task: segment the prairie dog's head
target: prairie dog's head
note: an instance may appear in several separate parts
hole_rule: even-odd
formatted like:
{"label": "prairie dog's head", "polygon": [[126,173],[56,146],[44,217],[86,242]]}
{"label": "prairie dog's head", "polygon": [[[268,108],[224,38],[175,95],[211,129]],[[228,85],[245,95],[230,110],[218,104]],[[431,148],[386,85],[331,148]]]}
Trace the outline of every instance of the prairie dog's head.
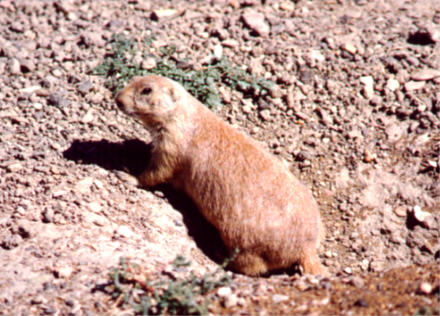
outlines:
{"label": "prairie dog's head", "polygon": [[155,75],[150,75],[143,77],[136,77],[125,87],[117,93],[115,100],[119,108],[127,114],[138,118],[148,127],[164,126],[173,120],[178,111],[179,103],[185,96],[186,92],[182,86],[175,82],[169,79]]}

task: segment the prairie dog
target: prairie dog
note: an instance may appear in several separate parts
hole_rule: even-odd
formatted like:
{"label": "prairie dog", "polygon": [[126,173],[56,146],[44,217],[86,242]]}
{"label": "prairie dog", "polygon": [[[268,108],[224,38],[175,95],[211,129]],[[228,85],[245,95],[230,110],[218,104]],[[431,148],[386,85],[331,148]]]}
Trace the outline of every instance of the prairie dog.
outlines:
{"label": "prairie dog", "polygon": [[148,188],[162,183],[169,183],[175,188],[184,191],[195,203],[202,214],[218,231],[227,249],[231,254],[237,247],[240,251],[231,265],[234,271],[253,276],[264,274],[272,270],[287,268],[298,262],[306,273],[326,275],[326,270],[322,265],[316,252],[323,234],[323,229],[317,204],[311,194],[290,172],[284,164],[249,137],[228,125],[187,92],[180,84],[164,77],[150,75],[145,77],[136,77],[116,95],[116,103],[126,114],[136,117],[152,134],[152,152],[149,167],[139,176],[140,183]]}

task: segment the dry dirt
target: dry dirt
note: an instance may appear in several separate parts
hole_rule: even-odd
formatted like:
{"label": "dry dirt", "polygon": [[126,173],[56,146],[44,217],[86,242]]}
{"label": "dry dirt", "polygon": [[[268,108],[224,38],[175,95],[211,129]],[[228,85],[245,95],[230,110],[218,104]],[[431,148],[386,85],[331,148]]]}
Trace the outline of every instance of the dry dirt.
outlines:
{"label": "dry dirt", "polygon": [[280,274],[264,278],[234,277],[228,305],[221,299],[210,308],[211,313],[270,314],[439,314],[440,252],[440,7],[437,0],[382,0],[263,1],[241,0],[183,1],[18,1],[0,1],[0,287],[0,315],[68,315],[121,314],[128,306],[116,306],[110,297],[95,287],[107,282],[109,269],[117,266],[120,256],[132,258],[149,271],[161,272],[179,253],[192,260],[194,269],[198,274],[215,268],[216,236],[185,197],[166,188],[149,191],[135,187],[132,176],[142,170],[148,157],[148,134],[143,128],[118,111],[108,90],[104,86],[105,78],[90,75],[90,70],[97,66],[111,50],[109,42],[112,35],[122,33],[136,39],[147,35],[155,38],[150,48],[151,56],[158,58],[160,47],[177,46],[175,57],[198,69],[211,59],[216,47],[236,66],[278,83],[270,97],[253,100],[222,85],[218,86],[224,105],[217,111],[225,120],[259,140],[276,155],[290,163],[293,171],[310,187],[318,201],[327,232],[321,251],[322,260],[332,273],[329,279]]}

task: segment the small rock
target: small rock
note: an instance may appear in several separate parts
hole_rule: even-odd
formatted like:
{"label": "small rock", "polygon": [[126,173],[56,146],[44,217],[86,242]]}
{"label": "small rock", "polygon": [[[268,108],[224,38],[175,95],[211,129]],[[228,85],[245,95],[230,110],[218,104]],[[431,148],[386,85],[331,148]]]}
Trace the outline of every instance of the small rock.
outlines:
{"label": "small rock", "polygon": [[54,274],[57,278],[62,278],[66,279],[70,277],[71,276],[73,272],[73,268],[69,266],[62,266],[64,267],[60,267],[53,270]]}
{"label": "small rock", "polygon": [[46,303],[46,299],[41,295],[37,295],[31,299],[31,304],[36,305],[43,304],[41,303]]}
{"label": "small rock", "polygon": [[269,25],[265,22],[265,18],[263,14],[252,10],[250,10],[243,13],[242,18],[247,27],[248,27],[258,34],[259,36],[263,36],[263,37],[268,35],[270,31],[270,29]]}
{"label": "small rock", "polygon": [[28,59],[24,60],[20,63],[20,69],[23,73],[27,73],[35,71],[36,67],[33,61],[31,60],[26,60]]}
{"label": "small rock", "polygon": [[411,79],[417,81],[426,81],[431,80],[435,78],[440,77],[440,70],[434,69],[425,69],[420,71],[419,71],[411,75]]}
{"label": "small rock", "polygon": [[93,178],[89,177],[87,177],[77,182],[74,188],[75,190],[76,191],[80,193],[85,193],[90,192],[90,188],[93,183]]}
{"label": "small rock", "polygon": [[22,169],[23,169],[23,165],[19,162],[14,162],[6,166],[6,169],[10,172],[17,172]]}
{"label": "small rock", "polygon": [[271,119],[271,114],[270,110],[266,109],[265,110],[261,110],[259,113],[262,119],[266,121],[272,120]]}
{"label": "small rock", "polygon": [[215,45],[213,53],[216,60],[220,60],[222,58],[223,54],[223,49],[222,45],[218,44],[216,45]]}
{"label": "small rock", "polygon": [[272,297],[272,302],[273,300],[274,304],[278,304],[282,302],[287,301],[289,298],[289,296],[285,295],[278,294],[274,294]]}
{"label": "small rock", "polygon": [[56,77],[56,78],[60,78],[63,74],[63,72],[59,69],[55,69],[51,71],[52,75]]}
{"label": "small rock", "polygon": [[416,220],[420,223],[421,223],[424,228],[430,229],[435,227],[435,220],[432,214],[428,212],[422,210],[420,206],[416,205],[415,205],[413,209],[413,215]]}
{"label": "small rock", "polygon": [[87,124],[93,121],[94,117],[93,112],[93,110],[89,109],[91,110],[88,110],[86,114],[81,118],[81,122],[85,124]]}
{"label": "small rock", "polygon": [[385,88],[389,90],[394,92],[396,90],[400,87],[400,82],[393,78],[389,78],[387,82]]}
{"label": "small rock", "polygon": [[420,222],[425,222],[427,218],[431,216],[431,213],[423,211],[422,210],[420,206],[416,205],[415,205],[413,209],[414,218]]}
{"label": "small rock", "polygon": [[47,208],[43,211],[42,216],[42,221],[45,223],[52,223],[54,220],[54,212],[51,208]]}
{"label": "small rock", "polygon": [[362,307],[368,307],[369,305],[367,301],[365,299],[361,298],[357,300],[356,301],[354,304],[355,306]]}
{"label": "small rock", "polygon": [[237,40],[233,39],[226,39],[222,41],[222,45],[225,47],[233,48],[239,46],[239,42]]}
{"label": "small rock", "polygon": [[225,308],[230,308],[236,306],[238,303],[238,297],[234,294],[233,294],[226,296],[224,299],[223,304]]}
{"label": "small rock", "polygon": [[310,60],[312,65],[309,66],[314,67],[314,65],[323,63],[325,60],[325,56],[321,54],[322,53],[317,50],[313,50],[307,55],[307,59],[309,59]]}
{"label": "small rock", "polygon": [[152,19],[157,21],[165,19],[174,17],[178,15],[179,14],[178,10],[170,8],[168,9],[158,9],[153,11],[151,15],[151,17]]}
{"label": "small rock", "polygon": [[84,81],[78,85],[77,89],[82,95],[86,95],[91,89],[92,91],[93,85],[89,80],[85,80],[87,81]]}
{"label": "small rock", "polygon": [[357,288],[362,288],[364,287],[364,283],[365,283],[363,279],[362,278],[357,276],[353,276],[350,280],[349,283]]}
{"label": "small rock", "polygon": [[295,282],[294,284],[296,288],[300,291],[305,291],[309,289],[310,288],[310,284],[309,284],[303,280],[301,279],[300,279],[296,281]]}
{"label": "small rock", "polygon": [[135,234],[128,226],[122,225],[115,230],[115,234],[125,238],[130,239],[134,237],[135,235]]}
{"label": "small rock", "polygon": [[153,57],[147,57],[146,59],[142,60],[141,64],[141,68],[145,70],[149,70],[155,68],[157,64],[156,59]]}
{"label": "small rock", "polygon": [[419,286],[418,291],[419,293],[424,294],[429,294],[431,293],[433,288],[431,284],[427,282],[422,282]]}
{"label": "small rock", "polygon": [[291,1],[285,1],[281,3],[280,3],[279,7],[280,9],[285,11],[290,12],[294,11],[295,7],[295,4]]}
{"label": "small rock", "polygon": [[109,224],[109,222],[107,218],[98,214],[90,212],[83,212],[83,215],[82,213],[85,222],[94,224],[95,225],[101,227],[103,227]]}
{"label": "small rock", "polygon": [[98,202],[91,202],[87,204],[88,209],[93,212],[95,213],[99,213],[102,209],[102,205]]}
{"label": "small rock", "polygon": [[368,163],[372,162],[376,160],[376,155],[371,153],[368,149],[365,149],[364,152],[364,159],[363,157],[364,162]]}
{"label": "small rock", "polygon": [[344,272],[347,274],[352,274],[353,271],[352,270],[350,267],[346,267],[343,269],[343,273]]}
{"label": "small rock", "polygon": [[41,86],[35,85],[36,86],[31,86],[20,89],[19,92],[25,94],[31,94],[41,89]]}
{"label": "small rock", "polygon": [[232,289],[229,287],[222,287],[218,288],[217,292],[217,296],[221,297],[222,298],[223,298],[232,294]]}
{"label": "small rock", "polygon": [[351,43],[345,43],[341,45],[341,49],[351,54],[352,55],[356,54],[357,50],[357,48]]}
{"label": "small rock", "polygon": [[369,100],[373,98],[374,94],[374,80],[372,76],[364,76],[360,78],[360,81],[364,86],[363,92],[365,97]]}
{"label": "small rock", "polygon": [[405,90],[409,92],[410,91],[417,90],[423,88],[425,85],[425,81],[407,81],[404,86]]}
{"label": "small rock", "polygon": [[18,60],[14,58],[12,58],[8,63],[8,69],[10,74],[16,75],[21,74],[21,69],[20,64]]}
{"label": "small rock", "polygon": [[53,93],[49,95],[48,102],[51,106],[52,105],[59,107],[66,107],[70,105],[70,101],[67,99],[63,97],[61,93]]}
{"label": "small rock", "polygon": [[405,206],[400,206],[396,208],[395,207],[394,212],[395,214],[400,217],[405,217],[407,214],[407,210]]}
{"label": "small rock", "polygon": [[118,171],[114,171],[115,175],[121,180],[125,182],[127,184],[134,186],[138,186],[139,184],[139,182],[137,178],[125,172],[116,170]]}

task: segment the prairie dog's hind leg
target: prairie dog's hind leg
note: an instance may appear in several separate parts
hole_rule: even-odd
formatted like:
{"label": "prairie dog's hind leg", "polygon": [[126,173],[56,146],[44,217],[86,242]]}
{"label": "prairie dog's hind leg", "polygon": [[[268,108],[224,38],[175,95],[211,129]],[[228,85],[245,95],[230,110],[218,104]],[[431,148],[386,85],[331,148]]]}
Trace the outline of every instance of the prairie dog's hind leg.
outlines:
{"label": "prairie dog's hind leg", "polygon": [[237,254],[231,265],[231,268],[236,271],[242,273],[246,275],[254,276],[258,276],[264,274],[268,272],[268,267],[265,261],[259,256],[253,253],[247,252]]}

